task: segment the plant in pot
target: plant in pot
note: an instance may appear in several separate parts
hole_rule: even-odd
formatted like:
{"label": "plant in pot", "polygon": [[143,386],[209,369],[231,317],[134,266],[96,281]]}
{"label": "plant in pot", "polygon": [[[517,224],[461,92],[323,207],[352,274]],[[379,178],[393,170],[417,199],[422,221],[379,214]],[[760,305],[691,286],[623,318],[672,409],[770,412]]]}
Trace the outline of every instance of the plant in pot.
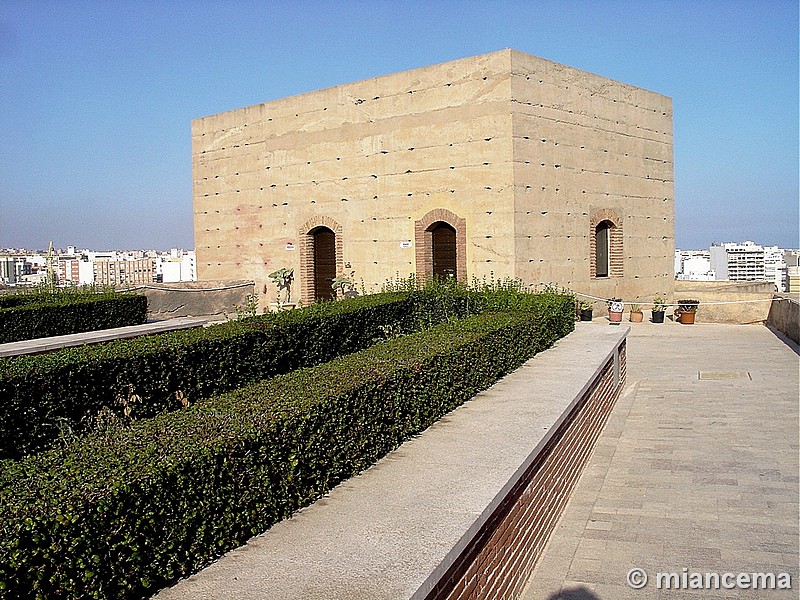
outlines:
{"label": "plant in pot", "polygon": [[689,299],[677,300],[677,307],[675,310],[675,316],[681,324],[695,324],[695,315],[699,304],[698,300]]}
{"label": "plant in pot", "polygon": [[593,304],[587,301],[578,301],[578,309],[579,317],[580,321],[592,321],[593,317]]}
{"label": "plant in pot", "polygon": [[276,286],[277,290],[275,303],[271,303],[271,306],[275,306],[279,312],[285,308],[294,308],[295,304],[291,302],[291,286],[293,279],[293,268],[287,268],[283,267],[269,274],[269,277]]}
{"label": "plant in pot", "polygon": [[606,301],[608,306],[608,314],[610,323],[617,325],[621,323],[624,306],[622,299],[618,298],[611,298]]}
{"label": "plant in pot", "polygon": [[358,296],[353,279],[355,275],[355,271],[351,271],[350,278],[342,274],[332,279],[332,286],[336,299],[352,298]]}
{"label": "plant in pot", "polygon": [[639,304],[631,304],[629,319],[630,319],[630,322],[639,323],[643,321],[643,312]]}
{"label": "plant in pot", "polygon": [[666,310],[666,302],[664,298],[660,296],[656,296],[653,300],[652,313],[652,323],[663,323]]}

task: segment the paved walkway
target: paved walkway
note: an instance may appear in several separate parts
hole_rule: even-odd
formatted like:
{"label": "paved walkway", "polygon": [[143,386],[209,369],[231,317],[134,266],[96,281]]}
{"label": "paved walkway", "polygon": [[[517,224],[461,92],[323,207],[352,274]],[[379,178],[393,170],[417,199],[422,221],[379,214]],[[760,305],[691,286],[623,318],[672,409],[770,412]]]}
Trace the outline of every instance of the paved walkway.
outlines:
{"label": "paved walkway", "polygon": [[[628,388],[618,403],[565,512],[529,582],[523,600],[614,600],[656,598],[742,598],[797,599],[800,590],[798,512],[799,503],[798,430],[798,354],[765,327],[706,324],[683,326],[670,322],[633,324],[628,340]],[[737,589],[695,590],[656,589],[656,572],[682,573],[685,567],[688,573],[791,572],[792,591]],[[626,576],[633,567],[644,569],[650,578],[646,588],[635,590],[626,585]],[[604,318],[578,327],[609,327]]]}

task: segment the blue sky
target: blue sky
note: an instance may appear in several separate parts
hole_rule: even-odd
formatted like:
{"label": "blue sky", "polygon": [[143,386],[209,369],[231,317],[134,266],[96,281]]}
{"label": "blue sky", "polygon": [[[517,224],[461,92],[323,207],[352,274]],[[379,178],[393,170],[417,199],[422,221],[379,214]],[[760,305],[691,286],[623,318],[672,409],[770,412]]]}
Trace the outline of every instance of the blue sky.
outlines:
{"label": "blue sky", "polygon": [[100,249],[193,247],[190,123],[195,118],[308,91],[509,47],[670,96],[674,108],[676,245],[681,248],[704,248],[712,242],[751,240],[766,244],[798,248],[798,3],[774,0],[500,1],[260,1],[65,1],[0,0],[0,247],[45,248],[48,242]]}

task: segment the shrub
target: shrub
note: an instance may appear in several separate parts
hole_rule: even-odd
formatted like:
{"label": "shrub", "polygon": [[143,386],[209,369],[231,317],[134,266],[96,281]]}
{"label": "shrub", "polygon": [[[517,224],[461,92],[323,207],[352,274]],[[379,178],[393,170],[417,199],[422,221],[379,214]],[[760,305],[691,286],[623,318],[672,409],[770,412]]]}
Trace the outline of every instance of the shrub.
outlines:
{"label": "shrub", "polygon": [[408,297],[395,294],[360,298],[345,302],[319,304],[297,311],[289,311],[199,328],[81,347],[68,348],[48,354],[0,360],[0,458],[15,458],[97,426],[97,417],[140,418],[151,416],[163,410],[173,410],[202,398],[301,367],[322,363],[340,354],[358,351],[385,337],[384,328],[390,324],[404,334],[414,330],[415,305]]}
{"label": "shrub", "polygon": [[432,285],[421,291],[383,294],[312,305],[304,309],[260,316],[208,327],[109,343],[61,350],[50,354],[0,360],[0,458],[17,458],[102,424],[104,418],[138,419],[151,416],[163,410],[173,410],[203,398],[298,368],[317,365],[339,355],[364,349],[378,340],[428,328],[441,322],[488,310],[526,310],[541,315],[548,327],[561,327],[551,321],[560,318],[571,298],[555,294],[526,294],[511,290],[484,290],[475,293],[454,285]]}
{"label": "shrub", "polygon": [[38,597],[137,598],[199,567],[313,501],[340,481],[353,475],[544,348],[573,329],[572,298],[567,301],[560,329],[550,328],[529,313],[484,314],[383,343],[314,368],[297,371],[207,400],[185,409],[90,436],[67,447],[44,452],[19,462],[3,461],[0,468],[0,585],[11,596]]}
{"label": "shrub", "polygon": [[0,296],[0,343],[4,343],[140,324],[145,322],[147,315],[147,301],[146,296],[128,293],[119,293],[109,290],[99,292],[93,287],[48,292],[40,290],[24,293]]}
{"label": "shrub", "polygon": [[13,293],[11,294],[0,294],[0,309],[11,308],[38,301],[39,297],[32,294]]}

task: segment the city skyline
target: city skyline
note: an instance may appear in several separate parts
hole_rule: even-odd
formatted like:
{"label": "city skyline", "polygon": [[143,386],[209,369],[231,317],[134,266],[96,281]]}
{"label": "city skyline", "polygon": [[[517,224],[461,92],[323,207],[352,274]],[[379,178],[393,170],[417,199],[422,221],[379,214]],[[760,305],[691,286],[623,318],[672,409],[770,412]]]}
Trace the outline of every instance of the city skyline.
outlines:
{"label": "city skyline", "polygon": [[164,6],[118,2],[16,3],[0,1],[0,88],[6,92],[0,120],[8,141],[0,153],[0,246],[34,248],[71,245],[99,248],[194,248],[189,125],[194,118],[379,75],[509,47],[670,96],[674,102],[676,248],[705,248],[713,242],[755,240],[760,244],[798,248],[797,105],[797,4],[786,2],[669,3],[589,2],[499,2],[468,8],[458,3],[281,3],[169,3]]}

